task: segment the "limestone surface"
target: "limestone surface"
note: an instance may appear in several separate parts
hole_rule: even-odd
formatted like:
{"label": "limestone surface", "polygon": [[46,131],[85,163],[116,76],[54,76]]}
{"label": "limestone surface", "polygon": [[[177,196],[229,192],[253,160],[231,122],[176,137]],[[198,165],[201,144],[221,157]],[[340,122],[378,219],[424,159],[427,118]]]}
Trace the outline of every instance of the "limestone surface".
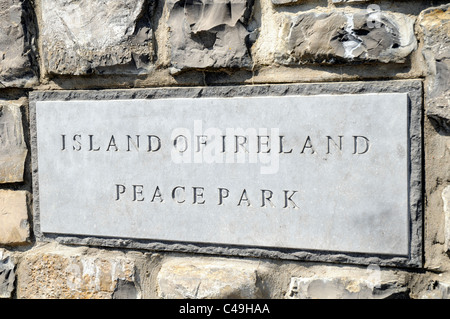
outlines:
{"label": "limestone surface", "polygon": [[171,63],[174,71],[192,68],[196,69],[213,68],[249,68],[252,64],[251,58],[247,46],[250,34],[247,28],[253,5],[253,0],[216,0],[186,1],[182,0],[170,3],[170,15],[168,21],[170,29]]}
{"label": "limestone surface", "polygon": [[5,249],[0,249],[0,298],[11,298],[12,292],[14,290],[15,274],[15,264],[12,259],[9,253]]}
{"label": "limestone surface", "polygon": [[32,251],[24,256],[17,269],[18,276],[17,291],[18,298],[27,299],[108,299],[132,295],[130,286],[134,287],[135,277],[134,262],[121,254],[87,254],[86,248],[77,248],[57,247],[50,245]]}
{"label": "limestone surface", "polygon": [[33,27],[28,1],[22,0],[0,0],[0,87],[29,87],[37,83],[37,64],[33,63],[34,59],[34,37],[31,31]]}
{"label": "limestone surface", "polygon": [[364,279],[364,278],[353,279],[345,278],[322,278],[318,277],[306,278],[295,277],[291,278],[291,282],[286,297],[288,299],[374,299],[397,298],[401,298],[401,296],[407,296],[408,291],[406,287],[399,287],[394,284],[381,284],[377,279],[375,275],[373,278]]}
{"label": "limestone surface", "polygon": [[330,12],[324,12],[310,11],[294,15],[286,14],[282,19],[279,39],[276,48],[275,59],[278,63],[287,65],[311,63],[320,64],[366,63],[378,62],[385,63],[406,63],[408,56],[417,48],[417,41],[414,34],[414,20],[405,15],[385,12],[370,12],[366,10],[342,11],[335,10]]}
{"label": "limestone surface", "polygon": [[127,1],[115,0],[56,0],[43,0],[41,4],[42,20],[42,52],[45,70],[49,74],[62,74],[81,75],[93,73],[104,74],[129,74],[146,73],[151,66],[153,57],[153,33],[150,18],[153,11],[152,1],[138,0]]}
{"label": "limestone surface", "polygon": [[246,261],[228,260],[219,258],[213,259],[187,258],[173,258],[164,262],[157,277],[159,290],[159,297],[170,299],[184,299],[237,298],[256,298],[261,297],[257,284],[257,276],[256,271],[259,264]]}
{"label": "limestone surface", "polygon": [[427,102],[427,107],[426,114],[440,125],[443,129],[450,130],[450,29],[450,4],[442,6],[428,9],[421,13],[419,17],[419,23],[423,32],[424,42],[424,47],[422,53],[426,60],[428,77],[426,82],[425,91]]}
{"label": "limestone surface", "polygon": [[20,109],[20,105],[7,102],[0,102],[0,173],[0,183],[22,182],[24,173],[24,165],[27,154],[27,147],[24,140],[24,136],[22,124],[22,115]]}
{"label": "limestone surface", "polygon": [[442,193],[443,205],[445,217],[445,247],[447,251],[450,251],[450,186],[447,186],[443,191]]}
{"label": "limestone surface", "polygon": [[27,243],[30,233],[30,227],[28,222],[27,191],[0,190],[0,244],[7,245],[18,245]]}

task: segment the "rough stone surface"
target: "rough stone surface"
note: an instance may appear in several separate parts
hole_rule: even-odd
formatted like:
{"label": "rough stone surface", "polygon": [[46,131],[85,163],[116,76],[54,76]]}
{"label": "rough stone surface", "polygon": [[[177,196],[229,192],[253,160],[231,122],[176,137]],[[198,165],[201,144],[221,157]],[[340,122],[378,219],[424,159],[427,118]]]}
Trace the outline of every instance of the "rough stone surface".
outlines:
{"label": "rough stone surface", "polygon": [[216,258],[203,259],[197,258],[171,258],[166,261],[163,264],[157,278],[158,282],[159,297],[169,299],[207,299],[216,298],[220,299],[229,298],[257,298],[262,296],[258,285],[258,277],[257,272],[258,264],[251,261],[231,260]]}
{"label": "rough stone surface", "polygon": [[445,246],[447,251],[450,251],[450,186],[448,186],[442,191],[443,206],[445,218]]}
{"label": "rough stone surface", "polygon": [[450,284],[440,281],[434,281],[427,287],[429,288],[423,291],[419,294],[418,298],[423,299],[450,299]]}
{"label": "rough stone surface", "polygon": [[371,0],[332,0],[331,2],[334,4],[340,3],[344,3],[359,2],[368,2]]}
{"label": "rough stone surface", "polygon": [[376,280],[356,278],[358,279],[338,278],[320,278],[318,277],[308,278],[292,277],[290,285],[285,297],[288,299],[374,299],[397,298],[406,298],[409,290],[405,287],[399,287],[394,283],[382,284]]}
{"label": "rough stone surface", "polygon": [[14,289],[15,275],[15,264],[12,259],[9,253],[5,249],[0,249],[0,298],[11,298]]}
{"label": "rough stone surface", "polygon": [[28,242],[30,234],[30,228],[28,220],[27,195],[27,191],[0,190],[0,244],[7,245],[18,245],[25,244]]}
{"label": "rough stone surface", "polygon": [[450,131],[450,30],[450,4],[442,6],[428,9],[422,12],[419,17],[419,24],[422,30],[424,39],[424,46],[422,52],[425,58],[427,65],[426,97],[427,101],[426,114],[435,121],[443,128]]}
{"label": "rough stone surface", "polygon": [[0,183],[22,182],[24,174],[24,165],[27,152],[27,147],[24,140],[24,134],[22,124],[22,115],[20,109],[20,105],[0,101],[0,172]]}
{"label": "rough stone surface", "polygon": [[34,52],[34,37],[31,31],[33,25],[31,15],[31,10],[26,0],[0,0],[0,87],[29,87],[37,83],[37,73]]}
{"label": "rough stone surface", "polygon": [[74,0],[43,0],[41,4],[42,20],[42,53],[46,72],[50,74],[65,74],[80,75],[93,73],[106,74],[129,74],[146,73],[151,66],[153,58],[153,32],[150,20],[153,9],[153,1],[139,0],[128,1],[114,0]]}
{"label": "rough stone surface", "polygon": [[173,73],[190,68],[201,69],[210,68],[214,69],[223,68],[250,68],[252,63],[247,46],[250,41],[250,33],[247,29],[253,6],[253,0],[203,0],[194,2],[181,0],[169,3],[170,12],[168,23],[170,30],[171,61]]}
{"label": "rough stone surface", "polygon": [[404,63],[409,55],[416,49],[417,43],[414,33],[414,20],[405,15],[381,12],[369,13],[365,10],[337,11],[323,12],[311,11],[294,15],[284,15],[281,25],[279,40],[275,54],[275,59],[278,63],[288,65],[293,64],[316,63],[330,64],[379,62],[386,63]]}
{"label": "rough stone surface", "polygon": [[[17,297],[23,299],[111,299],[114,295],[118,298],[138,295],[131,293],[131,287],[135,285],[135,268],[133,260],[128,259],[123,253],[107,252],[100,254],[90,251],[85,248],[79,248],[63,247],[50,244],[26,253],[21,260],[17,270],[18,277],[17,290]],[[127,287],[125,293],[123,286]]]}

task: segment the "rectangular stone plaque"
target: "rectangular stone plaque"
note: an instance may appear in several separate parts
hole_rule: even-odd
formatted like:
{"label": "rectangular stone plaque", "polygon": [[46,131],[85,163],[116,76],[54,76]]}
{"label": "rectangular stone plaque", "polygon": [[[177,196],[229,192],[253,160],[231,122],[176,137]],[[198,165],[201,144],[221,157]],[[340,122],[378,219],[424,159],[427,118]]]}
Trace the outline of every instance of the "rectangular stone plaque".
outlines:
{"label": "rectangular stone plaque", "polygon": [[138,90],[142,96],[124,90],[111,99],[110,94],[83,92],[60,92],[47,98],[44,91],[33,97],[35,145],[36,191],[39,195],[38,211],[39,233],[48,237],[91,238],[101,244],[124,239],[154,248],[171,249],[175,243],[198,251],[205,247],[219,253],[262,251],[298,256],[299,252],[309,252],[312,256],[342,254],[359,259],[374,255],[381,260],[403,259],[410,262],[413,238],[411,208],[411,192],[417,192],[411,186],[412,156],[420,156],[420,145],[412,148],[411,123],[418,120],[411,117],[410,92],[367,92],[357,94],[335,94],[331,91],[315,95],[281,94],[272,88],[261,94],[246,93],[244,86],[243,93],[223,96],[218,88],[199,98],[190,97],[191,89],[172,89],[162,94],[156,90]]}

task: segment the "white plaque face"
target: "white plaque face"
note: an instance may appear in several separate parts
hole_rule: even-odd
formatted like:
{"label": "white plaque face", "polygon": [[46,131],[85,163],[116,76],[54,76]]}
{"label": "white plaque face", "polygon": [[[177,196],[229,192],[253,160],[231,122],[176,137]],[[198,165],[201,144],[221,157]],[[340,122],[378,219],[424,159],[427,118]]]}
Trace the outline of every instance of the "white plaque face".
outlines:
{"label": "white plaque face", "polygon": [[41,233],[78,235],[190,243],[197,243],[404,256],[409,253],[409,114],[407,93],[375,93],[352,95],[280,96],[217,98],[195,98],[47,101],[35,101],[40,224]]}

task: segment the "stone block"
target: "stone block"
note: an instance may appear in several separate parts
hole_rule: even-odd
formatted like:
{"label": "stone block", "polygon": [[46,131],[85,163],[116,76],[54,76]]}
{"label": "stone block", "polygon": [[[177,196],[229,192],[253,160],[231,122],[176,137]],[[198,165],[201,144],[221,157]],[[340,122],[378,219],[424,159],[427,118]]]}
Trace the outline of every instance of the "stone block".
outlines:
{"label": "stone block", "polygon": [[443,191],[442,193],[443,205],[445,220],[445,249],[450,252],[450,186],[447,186]]}
{"label": "stone block", "polygon": [[0,244],[5,245],[19,245],[27,243],[30,235],[30,228],[28,220],[27,191],[0,190]]}
{"label": "stone block", "polygon": [[22,182],[23,180],[25,159],[27,155],[27,147],[24,140],[24,134],[22,124],[22,115],[20,110],[20,106],[12,103],[0,102],[0,147],[1,151],[0,156],[0,183]]}
{"label": "stone block", "polygon": [[17,287],[17,297],[23,299],[93,299],[130,298],[138,298],[138,293],[135,278],[135,268],[133,260],[120,253],[107,253],[101,254],[93,253],[87,254],[86,248],[73,248],[57,246],[52,244],[25,254],[18,266],[17,273],[18,282]]}
{"label": "stone block", "polygon": [[433,281],[426,290],[421,291],[418,296],[419,299],[450,299],[450,284],[445,282],[439,281]]}
{"label": "stone block", "polygon": [[450,4],[428,9],[422,12],[419,17],[419,22],[424,40],[424,44],[422,52],[426,62],[427,70],[427,79],[425,87],[426,109],[427,116],[435,121],[443,128],[450,131],[450,30]]}
{"label": "stone block", "polygon": [[27,1],[23,0],[0,0],[0,87],[29,87],[37,82],[37,63],[34,63],[35,59],[34,52],[34,37],[31,31],[34,27],[31,11]]}
{"label": "stone block", "polygon": [[102,0],[57,0],[43,0],[41,4],[42,20],[42,53],[46,74],[60,74],[83,75],[92,73],[101,74],[132,74],[147,73],[152,64],[154,52],[153,43],[153,30],[151,22],[154,1],[138,0],[127,1],[115,0],[106,1]]}
{"label": "stone block", "polygon": [[11,298],[14,289],[15,275],[15,264],[12,259],[9,253],[5,249],[0,249],[0,298]]}
{"label": "stone block", "polygon": [[251,68],[252,62],[247,46],[250,38],[250,33],[247,29],[253,6],[253,0],[202,0],[197,2],[185,1],[173,1],[168,4],[170,13],[168,23],[170,30],[170,45],[172,70],[174,73],[186,69],[203,69],[208,68],[212,69],[229,68]]}
{"label": "stone block", "polygon": [[276,62],[286,65],[304,64],[308,63],[319,64],[375,63],[404,63],[417,46],[417,42],[414,32],[414,24],[415,20],[405,15],[378,11],[356,10],[324,12],[310,11],[294,15],[285,14],[282,18],[280,34],[275,53]]}
{"label": "stone block", "polygon": [[256,271],[259,264],[249,261],[214,258],[203,259],[199,258],[171,258],[164,261],[157,277],[159,297],[167,299],[214,299],[243,298],[248,299],[261,297],[261,293],[257,284],[258,280]]}
{"label": "stone block", "polygon": [[372,279],[380,279],[375,276],[372,278],[362,278],[360,277],[356,279],[342,278],[298,277],[291,278],[290,285],[285,297],[288,299],[374,299],[397,298],[403,298],[408,296],[408,290],[406,287],[398,286],[394,283],[382,283]]}
{"label": "stone block", "polygon": [[339,4],[354,3],[368,2],[372,0],[331,0],[331,3],[335,4]]}

